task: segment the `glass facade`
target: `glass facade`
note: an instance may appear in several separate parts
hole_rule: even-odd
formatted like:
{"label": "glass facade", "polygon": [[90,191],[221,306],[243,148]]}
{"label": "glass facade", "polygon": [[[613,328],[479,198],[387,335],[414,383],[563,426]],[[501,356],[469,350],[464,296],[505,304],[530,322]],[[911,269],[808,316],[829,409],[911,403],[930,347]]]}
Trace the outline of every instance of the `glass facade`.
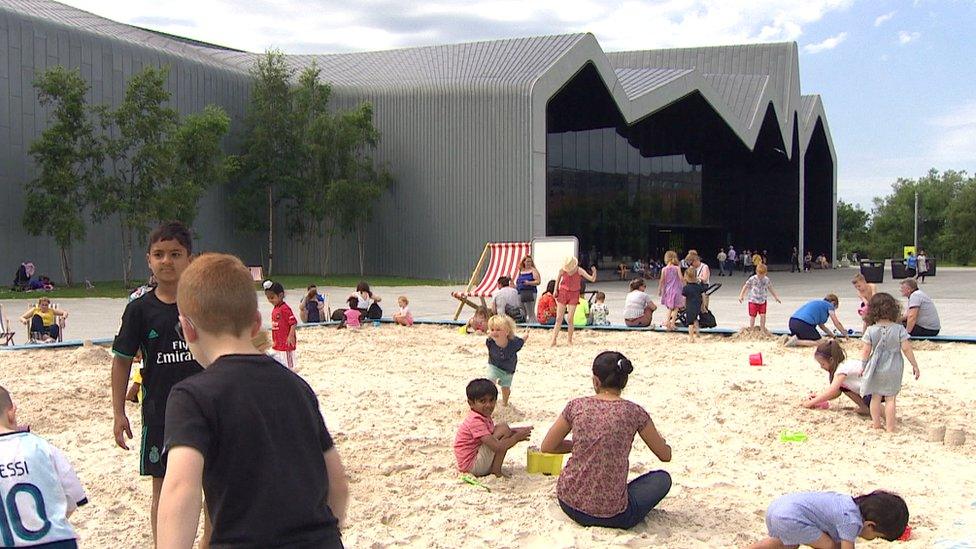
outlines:
{"label": "glass facade", "polygon": [[669,245],[658,237],[662,227],[677,228],[698,228],[714,224],[717,220],[707,218],[703,205],[702,165],[689,163],[684,154],[645,157],[612,127],[591,130],[551,133],[547,135],[548,234],[576,234],[582,243],[600,243],[601,250],[612,255],[641,255]]}

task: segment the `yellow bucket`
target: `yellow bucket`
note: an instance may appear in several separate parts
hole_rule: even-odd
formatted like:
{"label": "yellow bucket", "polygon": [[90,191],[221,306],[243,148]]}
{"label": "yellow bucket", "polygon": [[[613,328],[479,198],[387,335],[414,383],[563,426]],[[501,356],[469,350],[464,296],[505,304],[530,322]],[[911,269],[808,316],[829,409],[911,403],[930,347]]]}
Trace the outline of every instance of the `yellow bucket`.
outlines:
{"label": "yellow bucket", "polygon": [[551,475],[559,475],[563,466],[563,462],[564,454],[554,454],[541,452],[534,448],[527,448],[527,464],[526,469],[528,473]]}

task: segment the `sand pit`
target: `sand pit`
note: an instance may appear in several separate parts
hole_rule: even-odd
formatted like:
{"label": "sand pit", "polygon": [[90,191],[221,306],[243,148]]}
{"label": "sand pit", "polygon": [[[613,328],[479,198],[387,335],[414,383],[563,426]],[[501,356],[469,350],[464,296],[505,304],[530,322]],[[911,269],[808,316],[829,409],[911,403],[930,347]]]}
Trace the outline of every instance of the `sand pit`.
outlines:
{"label": "sand pit", "polygon": [[[511,479],[485,478],[492,492],[458,482],[451,449],[454,433],[466,410],[463,387],[471,378],[483,376],[486,354],[483,336],[463,336],[450,327],[421,326],[402,328],[387,325],[360,330],[311,329],[299,331],[300,372],[318,392],[324,414],[350,474],[352,495],[345,540],[348,547],[734,547],[764,536],[763,512],[772,499],[791,490],[833,490],[853,494],[884,487],[904,495],[912,513],[913,539],[898,547],[931,547],[946,539],[975,541],[976,446],[971,435],[961,446],[927,441],[933,428],[973,430],[976,389],[976,346],[924,344],[917,347],[923,377],[917,382],[907,377],[899,399],[900,433],[875,433],[847,400],[834,401],[829,410],[804,410],[800,399],[826,385],[826,376],[811,359],[812,350],[787,349],[774,342],[705,337],[694,346],[681,334],[578,332],[576,347],[547,348],[547,333],[535,330],[521,355],[510,408],[497,408],[495,420],[536,425],[530,443],[537,445],[568,399],[591,393],[589,366],[597,352],[613,348],[627,354],[637,366],[625,396],[645,406],[674,450],[674,462],[663,465],[639,442],[631,455],[631,475],[663,467],[674,476],[673,491],[643,524],[631,531],[580,528],[561,515],[554,497],[555,477],[525,474],[525,443],[511,450],[505,464]],[[97,349],[0,353],[1,383],[12,392],[21,409],[21,422],[67,451],[89,493],[91,504],[72,517],[86,547],[144,547],[150,544],[148,517],[149,480],[138,477],[136,454],[140,427],[137,406],[128,404],[135,434],[130,453],[116,448],[112,439],[108,356]],[[807,433],[806,443],[782,443],[778,435],[783,429]],[[749,367],[748,354],[763,352],[766,366]],[[872,542],[867,547],[887,547],[887,542]]]}

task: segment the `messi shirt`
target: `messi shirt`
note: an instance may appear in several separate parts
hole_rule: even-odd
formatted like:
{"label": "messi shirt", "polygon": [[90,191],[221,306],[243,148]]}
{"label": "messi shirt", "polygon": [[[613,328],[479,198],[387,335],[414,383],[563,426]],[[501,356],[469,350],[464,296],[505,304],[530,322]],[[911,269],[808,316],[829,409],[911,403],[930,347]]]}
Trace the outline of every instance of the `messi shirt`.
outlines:
{"label": "messi shirt", "polygon": [[112,347],[113,354],[131,358],[141,349],[143,358],[142,379],[144,394],[142,405],[144,424],[148,426],[160,426],[164,425],[167,400],[172,387],[184,379],[202,371],[202,367],[193,358],[186,343],[178,335],[176,329],[179,319],[177,304],[165,304],[158,299],[154,291],[150,291],[128,303],[123,315],[121,327]]}
{"label": "messi shirt", "polygon": [[0,434],[0,496],[3,500],[3,509],[0,513],[0,547],[27,547],[51,544],[76,539],[76,535],[67,519],[68,515],[78,507],[87,504],[85,492],[73,468],[63,453],[43,439],[28,432],[12,432]]}

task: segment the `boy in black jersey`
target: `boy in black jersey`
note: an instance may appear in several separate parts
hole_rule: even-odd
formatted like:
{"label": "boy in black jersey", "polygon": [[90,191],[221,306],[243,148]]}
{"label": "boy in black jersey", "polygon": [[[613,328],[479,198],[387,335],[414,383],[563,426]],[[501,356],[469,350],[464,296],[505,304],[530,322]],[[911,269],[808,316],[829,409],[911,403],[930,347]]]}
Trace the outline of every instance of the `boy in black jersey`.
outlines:
{"label": "boy in black jersey", "polygon": [[[112,401],[115,441],[121,448],[129,450],[125,437],[132,439],[132,434],[125,408],[126,390],[133,358],[141,350],[143,359],[142,390],[142,430],[140,460],[140,475],[153,477],[151,516],[153,535],[156,539],[156,512],[166,466],[163,456],[164,429],[166,404],[171,388],[184,379],[203,370],[194,359],[186,344],[177,334],[179,318],[176,302],[177,285],[182,274],[189,264],[192,251],[191,237],[187,228],[177,221],[160,225],[150,236],[147,257],[148,265],[157,281],[157,287],[128,303],[123,315],[120,330],[113,343],[112,383]],[[203,541],[206,547],[207,531]]]}
{"label": "boy in black jersey", "polygon": [[197,528],[202,489],[213,525],[211,542],[214,547],[266,548],[277,547],[320,549],[342,548],[338,527],[345,515],[349,488],[340,458],[322,417],[315,392],[301,377],[255,348],[252,340],[262,328],[251,274],[237,257],[222,254],[205,254],[195,259],[180,280],[177,297],[181,330],[191,351],[206,370],[174,386],[166,408],[165,453],[168,465],[158,511],[158,548],[191,548]]}

